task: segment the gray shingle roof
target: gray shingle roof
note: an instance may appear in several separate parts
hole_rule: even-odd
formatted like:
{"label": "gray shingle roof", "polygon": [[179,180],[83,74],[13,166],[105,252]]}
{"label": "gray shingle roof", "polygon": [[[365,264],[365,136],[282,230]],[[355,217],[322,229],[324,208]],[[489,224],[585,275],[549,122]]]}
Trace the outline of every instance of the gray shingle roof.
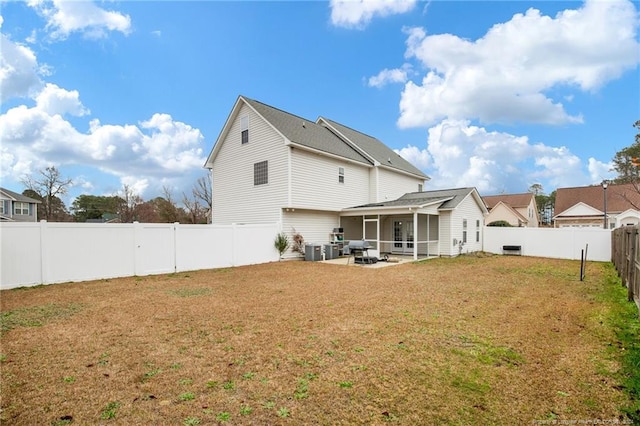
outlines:
{"label": "gray shingle roof", "polygon": [[321,116],[318,121],[324,121],[332,128],[382,165],[420,176],[429,179],[425,174],[402,157],[379,140],[373,137]]}
{"label": "gray shingle roof", "polygon": [[18,202],[35,203],[41,203],[41,201],[31,198],[4,188],[0,188],[0,192],[8,198]]}
{"label": "gray shingle roof", "polygon": [[460,202],[474,190],[473,186],[468,188],[462,188],[438,190],[408,193],[395,200],[377,203],[373,203],[352,207],[351,209],[363,208],[386,207],[401,207],[416,206],[432,204],[442,200],[442,204],[437,209],[442,210],[453,209],[457,207]]}
{"label": "gray shingle roof", "polygon": [[314,122],[281,110],[252,99],[242,96],[243,99],[290,141],[300,145],[324,152],[336,155],[365,164],[372,164],[368,159],[346,143],[325,127]]}

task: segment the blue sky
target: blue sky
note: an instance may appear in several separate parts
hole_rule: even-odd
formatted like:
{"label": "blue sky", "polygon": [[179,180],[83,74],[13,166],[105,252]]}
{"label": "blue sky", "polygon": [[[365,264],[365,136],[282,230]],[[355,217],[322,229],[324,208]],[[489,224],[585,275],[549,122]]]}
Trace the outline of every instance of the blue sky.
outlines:
{"label": "blue sky", "polygon": [[189,192],[197,179],[206,174],[203,165],[237,97],[241,94],[312,120],[322,115],[380,139],[432,177],[424,189],[476,186],[482,195],[525,192],[533,183],[540,183],[547,194],[559,187],[590,185],[615,176],[610,171],[613,154],[634,142],[634,122],[640,119],[638,5],[627,1],[548,2],[508,1],[387,1],[233,2],[211,1],[70,2],[33,0],[25,2],[2,2],[0,36],[0,177],[2,186],[22,193],[21,178],[53,164],[74,181],[65,202],[82,193],[109,195],[118,193],[126,183],[147,200],[160,194],[164,185],[178,195]]}

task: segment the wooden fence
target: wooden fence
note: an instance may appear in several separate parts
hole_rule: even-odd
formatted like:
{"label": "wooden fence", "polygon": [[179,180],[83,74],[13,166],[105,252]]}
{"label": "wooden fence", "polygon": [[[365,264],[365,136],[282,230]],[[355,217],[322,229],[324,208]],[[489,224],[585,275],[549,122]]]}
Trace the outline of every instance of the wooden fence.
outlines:
{"label": "wooden fence", "polygon": [[640,311],[640,226],[625,226],[614,230],[612,234],[612,243],[612,260],[622,281],[622,285],[627,287],[628,301],[635,301]]}

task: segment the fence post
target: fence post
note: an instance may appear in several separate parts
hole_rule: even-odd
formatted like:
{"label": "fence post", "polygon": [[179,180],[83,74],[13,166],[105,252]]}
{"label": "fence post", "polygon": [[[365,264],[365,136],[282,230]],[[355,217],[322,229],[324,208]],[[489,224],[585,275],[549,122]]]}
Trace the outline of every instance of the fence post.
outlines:
{"label": "fence post", "polygon": [[178,242],[177,234],[179,231],[180,222],[174,222],[172,238],[173,240],[173,272],[176,273],[178,272],[177,263],[177,240]]}

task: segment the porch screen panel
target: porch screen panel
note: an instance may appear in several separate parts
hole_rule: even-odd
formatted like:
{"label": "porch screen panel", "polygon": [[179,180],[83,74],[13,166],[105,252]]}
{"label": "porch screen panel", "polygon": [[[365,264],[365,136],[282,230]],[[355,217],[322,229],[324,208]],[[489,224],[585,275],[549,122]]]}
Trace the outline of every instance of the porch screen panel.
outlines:
{"label": "porch screen panel", "polygon": [[368,241],[373,247],[373,248],[377,249],[378,229],[378,221],[365,220],[365,234],[364,239]]}

